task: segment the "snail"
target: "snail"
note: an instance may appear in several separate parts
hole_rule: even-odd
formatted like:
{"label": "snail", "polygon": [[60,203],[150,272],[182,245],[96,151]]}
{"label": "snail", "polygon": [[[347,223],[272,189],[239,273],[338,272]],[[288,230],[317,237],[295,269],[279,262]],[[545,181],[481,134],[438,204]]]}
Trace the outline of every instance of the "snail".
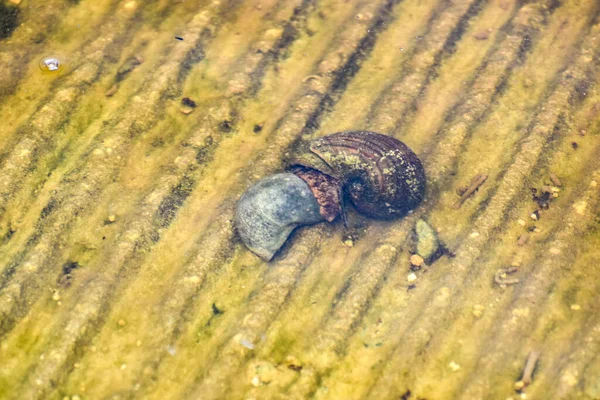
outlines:
{"label": "snail", "polygon": [[346,131],[325,136],[309,142],[307,151],[290,161],[287,172],[261,179],[247,190],[238,201],[235,219],[235,224],[243,242],[249,249],[266,261],[270,261],[296,227],[325,221],[332,222],[339,216],[347,225],[345,203],[348,199],[358,212],[375,219],[393,219],[400,218],[419,205],[425,194],[425,174],[421,162],[412,150],[402,142],[392,137],[370,131]]}

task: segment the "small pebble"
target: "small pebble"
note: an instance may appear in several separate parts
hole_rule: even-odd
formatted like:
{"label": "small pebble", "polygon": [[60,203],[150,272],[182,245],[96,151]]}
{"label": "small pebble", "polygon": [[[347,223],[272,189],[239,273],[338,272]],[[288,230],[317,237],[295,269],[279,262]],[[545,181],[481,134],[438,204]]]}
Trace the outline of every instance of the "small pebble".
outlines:
{"label": "small pebble", "polygon": [[524,227],[526,224],[526,222],[524,220],[520,219],[517,221],[519,225]]}
{"label": "small pebble", "polygon": [[61,299],[61,297],[58,291],[54,292],[54,293],[52,297],[53,300],[57,302]]}
{"label": "small pebble", "polygon": [[414,273],[410,273],[407,277],[407,281],[410,282],[412,282],[416,280],[417,278],[416,274]]}
{"label": "small pebble", "polygon": [[126,321],[124,319],[120,319],[118,322],[118,325],[122,327],[126,325]]}
{"label": "small pebble", "polygon": [[412,256],[411,254],[410,260],[411,264],[416,267],[420,267],[424,262],[424,260],[421,256],[417,254],[413,254]]}
{"label": "small pebble", "polygon": [[260,385],[260,380],[258,376],[259,375],[257,375],[252,378],[251,383],[254,387],[259,387]]}
{"label": "small pebble", "polygon": [[353,247],[354,243],[355,242],[351,239],[347,239],[343,241],[343,244],[347,247]]}
{"label": "small pebble", "polygon": [[479,233],[477,232],[473,232],[469,235],[471,238],[475,238],[479,236]]}
{"label": "small pebble", "polygon": [[570,306],[571,310],[575,310],[576,311],[581,309],[581,306],[577,304],[573,304]]}
{"label": "small pebble", "polygon": [[488,32],[484,31],[482,31],[474,35],[474,38],[478,40],[486,40],[490,37],[489,36]]}
{"label": "small pebble", "polygon": [[116,217],[115,215],[112,215],[108,216],[108,221],[111,222],[111,223],[116,221]]}
{"label": "small pebble", "polygon": [[454,372],[458,371],[461,368],[459,364],[453,361],[451,361],[448,365],[450,369]]}
{"label": "small pebble", "polygon": [[539,219],[539,215],[537,211],[536,211],[534,212],[530,215],[530,218],[535,221],[537,221]]}
{"label": "small pebble", "polygon": [[180,112],[185,115],[187,115],[193,112],[193,108],[187,106],[183,106],[180,108]]}

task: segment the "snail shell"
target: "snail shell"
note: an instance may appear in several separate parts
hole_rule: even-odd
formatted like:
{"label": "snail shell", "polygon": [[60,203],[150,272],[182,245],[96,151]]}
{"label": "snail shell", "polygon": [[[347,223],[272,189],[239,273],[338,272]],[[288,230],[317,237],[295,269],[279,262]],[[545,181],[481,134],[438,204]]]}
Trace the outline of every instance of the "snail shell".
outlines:
{"label": "snail shell", "polygon": [[405,144],[394,138],[373,132],[349,131],[329,135],[310,142],[308,151],[297,158],[290,166],[290,173],[278,174],[259,180],[242,195],[236,210],[235,223],[242,240],[250,250],[267,261],[271,260],[293,230],[298,226],[313,224],[325,220],[331,222],[340,214],[346,223],[343,204],[345,193],[358,211],[371,217],[386,219],[401,217],[417,206],[423,198],[425,187],[425,175],[422,165],[417,157]]}
{"label": "snail shell", "polygon": [[405,215],[423,200],[425,188],[425,174],[421,162],[412,150],[402,142],[392,137],[369,131],[347,131],[329,135],[312,141],[309,147],[311,153],[300,157],[292,166],[292,171],[299,166],[316,170],[340,181],[344,191],[358,211],[372,218],[385,219],[399,218]]}
{"label": "snail shell", "polygon": [[297,226],[317,223],[324,220],[319,211],[319,205],[308,186],[303,180],[291,173],[283,173],[267,177],[258,181],[243,194],[238,204],[235,219],[236,226],[242,240],[249,249],[268,262],[275,254],[284,243],[289,235]]}

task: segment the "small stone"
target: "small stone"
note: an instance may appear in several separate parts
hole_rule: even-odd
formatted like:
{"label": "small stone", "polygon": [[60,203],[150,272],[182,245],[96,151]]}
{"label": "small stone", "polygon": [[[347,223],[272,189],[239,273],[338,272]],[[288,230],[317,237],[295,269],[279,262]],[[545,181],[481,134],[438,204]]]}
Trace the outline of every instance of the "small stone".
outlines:
{"label": "small stone", "polygon": [[471,238],[475,238],[479,236],[480,234],[477,232],[473,232],[469,235]]}
{"label": "small stone", "polygon": [[523,227],[527,224],[526,223],[524,220],[520,219],[516,222],[521,226]]}
{"label": "small stone", "polygon": [[407,280],[408,282],[412,282],[418,279],[417,278],[417,277],[415,273],[411,273],[407,276]]}
{"label": "small stone", "polygon": [[111,222],[111,223],[116,221],[116,217],[115,215],[112,215],[108,216],[108,221]]}
{"label": "small stone", "polygon": [[419,219],[416,223],[415,229],[417,236],[417,254],[421,256],[425,260],[431,261],[430,260],[439,249],[440,243],[436,233],[432,227],[426,222],[422,219]]}
{"label": "small stone", "polygon": [[54,292],[54,293],[52,297],[52,301],[53,300],[57,302],[61,299],[61,297],[58,291]]}
{"label": "small stone", "polygon": [[549,253],[556,255],[560,254],[561,253],[560,249],[554,248],[554,247],[549,249]]}
{"label": "small stone", "polygon": [[349,247],[353,247],[354,245],[354,241],[351,239],[347,239],[343,241],[344,246]]}
{"label": "small stone", "polygon": [[421,256],[417,254],[413,254],[412,256],[411,254],[410,260],[411,264],[416,267],[421,267],[424,262],[424,260]]}
{"label": "small stone", "polygon": [[475,317],[480,318],[482,315],[485,308],[483,305],[481,305],[477,304],[473,306],[473,314]]}
{"label": "small stone", "polygon": [[530,216],[531,219],[535,221],[537,221],[539,218],[539,214],[536,210],[535,212],[533,212]]}
{"label": "small stone", "polygon": [[525,387],[525,383],[521,380],[521,381],[516,382],[514,386],[515,388],[515,390],[519,391]]}
{"label": "small stone", "polygon": [[487,40],[489,37],[489,33],[485,31],[482,31],[474,35],[474,38],[478,40]]}
{"label": "small stone", "polygon": [[461,368],[459,364],[454,361],[451,361],[448,365],[450,369],[454,372],[458,371]]}
{"label": "small stone", "polygon": [[577,304],[573,304],[570,306],[571,310],[575,310],[576,311],[581,309],[581,306]]}
{"label": "small stone", "polygon": [[126,321],[124,319],[120,319],[118,322],[118,325],[122,327],[124,327],[126,325]]}
{"label": "small stone", "polygon": [[187,115],[193,112],[194,109],[191,107],[186,106],[182,106],[180,109],[180,112],[185,115]]}
{"label": "small stone", "polygon": [[259,387],[260,385],[260,380],[257,374],[252,378],[251,383],[254,387]]}

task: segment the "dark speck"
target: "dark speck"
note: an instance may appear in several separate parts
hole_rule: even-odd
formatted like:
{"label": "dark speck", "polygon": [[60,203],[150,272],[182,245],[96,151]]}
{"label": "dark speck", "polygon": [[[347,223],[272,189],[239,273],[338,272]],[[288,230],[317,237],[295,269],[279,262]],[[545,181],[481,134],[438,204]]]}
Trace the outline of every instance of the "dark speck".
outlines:
{"label": "dark speck", "polygon": [[571,144],[573,149],[575,149],[575,151],[578,147],[579,146],[577,142],[572,142]]}
{"label": "dark speck", "polygon": [[182,104],[189,107],[194,108],[197,106],[197,103],[193,100],[188,97],[183,97],[181,101]]}
{"label": "dark speck", "polygon": [[175,36],[176,39],[182,41],[185,39],[183,37]]}
{"label": "dark speck", "polygon": [[215,303],[212,303],[212,311],[214,315],[219,315],[224,313],[224,311],[220,310],[216,305]]}
{"label": "dark speck", "polygon": [[220,123],[219,127],[222,132],[231,132],[233,128],[231,122],[227,120],[225,120]]}

